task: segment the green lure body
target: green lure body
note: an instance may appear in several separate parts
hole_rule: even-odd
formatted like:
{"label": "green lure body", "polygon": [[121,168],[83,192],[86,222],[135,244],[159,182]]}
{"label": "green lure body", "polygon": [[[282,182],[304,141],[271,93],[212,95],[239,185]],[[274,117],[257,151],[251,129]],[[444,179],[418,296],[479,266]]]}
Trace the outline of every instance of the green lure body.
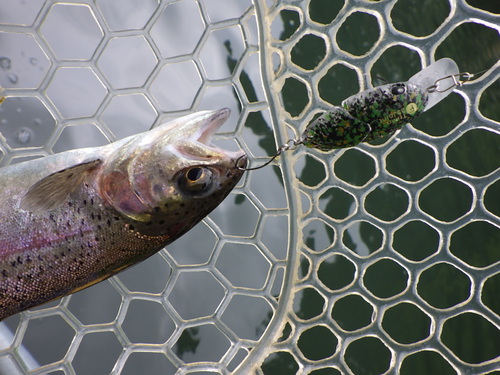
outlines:
{"label": "green lure body", "polygon": [[425,110],[428,100],[428,90],[420,86],[406,82],[400,82],[376,87],[348,98],[342,103],[343,107],[336,107],[319,117],[306,128],[302,136],[302,142],[305,146],[327,151],[338,148],[354,147],[361,142],[366,142],[390,135],[415,118]]}

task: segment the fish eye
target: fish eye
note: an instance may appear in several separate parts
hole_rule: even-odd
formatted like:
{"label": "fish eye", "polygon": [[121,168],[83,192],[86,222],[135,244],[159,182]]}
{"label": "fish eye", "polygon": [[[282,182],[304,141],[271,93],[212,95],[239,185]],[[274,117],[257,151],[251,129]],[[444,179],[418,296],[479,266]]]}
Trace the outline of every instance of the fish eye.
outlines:
{"label": "fish eye", "polygon": [[203,169],[199,167],[194,167],[196,168],[190,168],[186,173],[186,178],[191,182],[195,182],[202,178],[204,173]]}
{"label": "fish eye", "polygon": [[183,192],[193,194],[201,194],[206,192],[212,187],[213,181],[213,172],[209,168],[196,166],[198,167],[192,167],[185,170],[180,174],[178,184],[179,187]]}
{"label": "fish eye", "polygon": [[396,85],[392,87],[391,92],[394,95],[399,95],[405,93],[406,90],[404,85]]}

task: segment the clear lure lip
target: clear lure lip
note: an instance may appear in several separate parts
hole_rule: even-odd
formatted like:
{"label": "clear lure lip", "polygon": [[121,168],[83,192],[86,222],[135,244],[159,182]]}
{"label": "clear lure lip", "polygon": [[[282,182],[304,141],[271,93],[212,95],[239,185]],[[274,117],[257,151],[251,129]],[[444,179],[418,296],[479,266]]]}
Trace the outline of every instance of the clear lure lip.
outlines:
{"label": "clear lure lip", "polygon": [[[434,85],[439,86],[439,90],[428,92],[429,98],[428,102],[424,111],[428,110],[451,93],[452,92],[451,87],[452,88],[458,85],[453,83],[453,76],[459,73],[459,69],[456,63],[452,60],[448,58],[443,58],[433,63],[410,78],[407,82],[426,88],[428,88]],[[451,89],[442,91],[442,87],[448,87]]]}

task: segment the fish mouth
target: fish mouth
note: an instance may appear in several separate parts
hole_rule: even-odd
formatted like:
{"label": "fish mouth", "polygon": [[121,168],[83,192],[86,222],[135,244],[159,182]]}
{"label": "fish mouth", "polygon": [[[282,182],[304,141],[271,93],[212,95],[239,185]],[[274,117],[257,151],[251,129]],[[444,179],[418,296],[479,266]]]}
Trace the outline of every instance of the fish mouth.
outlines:
{"label": "fish mouth", "polygon": [[231,111],[227,108],[223,108],[218,110],[212,111],[207,113],[207,117],[201,127],[201,131],[199,135],[197,141],[207,146],[213,146],[212,141],[213,137],[216,132],[225,122],[229,118]]}
{"label": "fish mouth", "polygon": [[224,108],[214,111],[207,111],[206,116],[201,124],[199,133],[196,140],[206,146],[214,149],[227,155],[236,162],[234,164],[242,165],[247,163],[247,156],[243,150],[231,151],[223,150],[213,144],[213,137],[217,131],[226,121],[229,117],[231,112],[229,108]]}

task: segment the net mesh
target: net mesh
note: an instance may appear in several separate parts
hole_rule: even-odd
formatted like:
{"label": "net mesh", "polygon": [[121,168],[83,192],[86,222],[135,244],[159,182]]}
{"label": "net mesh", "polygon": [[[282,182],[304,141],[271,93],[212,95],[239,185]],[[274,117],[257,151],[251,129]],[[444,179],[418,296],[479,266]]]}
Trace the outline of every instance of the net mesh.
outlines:
{"label": "net mesh", "polygon": [[166,120],[201,109],[230,108],[233,114],[217,136],[217,144],[230,149],[245,148],[255,167],[288,139],[297,137],[314,117],[351,95],[384,81],[404,81],[437,58],[452,57],[463,71],[485,71],[391,138],[329,153],[302,148],[287,152],[269,168],[247,173],[226,201],[188,234],[140,265],[92,288],[7,319],[0,327],[0,373],[11,374],[175,374],[379,374],[383,373],[432,374],[492,373],[500,368],[500,187],[499,178],[500,122],[499,102],[500,11],[494,2],[388,0],[384,1],[284,1],[244,0],[228,2],[184,0],[178,1],[45,1],[13,2],[0,0],[0,82],[6,98],[0,107],[0,162],[2,166],[80,147],[97,146],[150,128]]}

